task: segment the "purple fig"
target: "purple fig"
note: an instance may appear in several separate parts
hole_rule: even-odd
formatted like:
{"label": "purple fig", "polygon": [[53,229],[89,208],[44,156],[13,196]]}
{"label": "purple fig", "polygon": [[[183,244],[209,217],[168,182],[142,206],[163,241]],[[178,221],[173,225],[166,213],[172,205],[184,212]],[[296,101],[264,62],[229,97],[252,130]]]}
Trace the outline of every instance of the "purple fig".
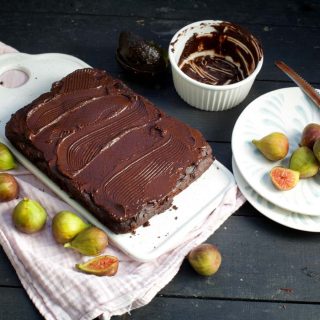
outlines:
{"label": "purple fig", "polygon": [[313,152],[319,163],[320,161],[320,139],[317,139],[315,143],[314,144],[313,148]]}
{"label": "purple fig", "polygon": [[215,274],[218,270],[221,264],[221,255],[217,247],[208,243],[205,243],[198,246],[189,252],[188,256],[188,260],[191,265],[195,271],[201,275],[205,276],[209,276]]}
{"label": "purple fig", "polygon": [[314,144],[317,139],[320,139],[320,125],[315,123],[309,123],[304,129],[302,133],[301,141],[300,142],[300,146],[306,146],[311,149],[312,149]]}
{"label": "purple fig", "polygon": [[0,173],[0,202],[3,202],[12,200],[16,198],[17,198],[19,191],[19,187],[15,177],[7,173]]}

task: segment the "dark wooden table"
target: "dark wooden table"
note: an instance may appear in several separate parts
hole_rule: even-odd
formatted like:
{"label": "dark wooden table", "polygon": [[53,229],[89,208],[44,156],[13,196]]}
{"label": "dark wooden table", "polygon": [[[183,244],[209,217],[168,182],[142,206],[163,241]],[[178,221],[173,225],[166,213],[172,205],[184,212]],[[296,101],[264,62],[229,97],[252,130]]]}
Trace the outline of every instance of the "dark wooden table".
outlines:
{"label": "dark wooden table", "polygon": [[[33,53],[59,52],[74,55],[93,66],[105,69],[154,102],[168,113],[201,130],[212,146],[216,157],[231,170],[231,149],[230,145],[232,130],[236,120],[247,104],[262,94],[278,88],[294,86],[273,64],[276,59],[283,59],[314,85],[320,87],[320,2],[316,0],[281,1],[277,0],[261,1],[218,0],[214,1],[169,1],[159,0],[155,2],[142,0],[102,1],[76,0],[64,1],[22,1],[1,1],[0,12],[0,40],[24,52]],[[219,247],[223,257],[223,263],[218,273],[214,277],[205,278],[198,276],[185,261],[176,277],[156,297],[149,305],[115,319],[221,319],[225,320],[234,319],[246,320],[251,319],[320,319],[320,235],[295,231],[272,222],[255,210],[250,204],[245,203],[208,241]],[[173,34],[183,26],[191,22],[206,19],[228,20],[247,27],[262,41],[265,55],[264,65],[247,99],[240,105],[232,110],[219,113],[209,113],[192,108],[182,101],[175,92],[170,73],[161,85],[142,85],[127,77],[117,64],[114,57],[119,32],[124,29],[133,31],[158,42],[166,49]],[[4,252],[0,249],[0,319],[38,319],[42,318],[25,292]]]}

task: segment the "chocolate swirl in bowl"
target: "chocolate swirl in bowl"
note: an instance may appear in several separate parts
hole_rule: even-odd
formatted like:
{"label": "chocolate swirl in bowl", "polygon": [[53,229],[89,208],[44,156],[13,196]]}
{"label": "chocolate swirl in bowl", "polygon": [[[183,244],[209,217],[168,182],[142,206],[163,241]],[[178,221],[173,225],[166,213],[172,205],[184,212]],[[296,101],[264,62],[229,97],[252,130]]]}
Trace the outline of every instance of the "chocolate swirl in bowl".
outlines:
{"label": "chocolate swirl in bowl", "polygon": [[235,83],[240,81],[252,74],[262,57],[262,49],[258,40],[244,28],[229,22],[222,22],[209,25],[214,30],[210,33],[202,34],[194,33],[192,37],[187,41],[180,57],[178,64],[182,71],[194,80],[211,85],[225,85]]}

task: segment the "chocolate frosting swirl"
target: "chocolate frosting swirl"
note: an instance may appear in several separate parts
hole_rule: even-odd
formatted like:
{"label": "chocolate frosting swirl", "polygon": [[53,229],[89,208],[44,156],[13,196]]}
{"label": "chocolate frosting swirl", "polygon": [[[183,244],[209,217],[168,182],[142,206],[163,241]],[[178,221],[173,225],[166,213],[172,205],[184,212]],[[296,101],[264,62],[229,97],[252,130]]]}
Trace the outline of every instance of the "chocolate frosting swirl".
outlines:
{"label": "chocolate frosting swirl", "polygon": [[210,149],[200,133],[177,120],[168,116],[158,109],[146,99],[134,93],[120,81],[112,78],[106,72],[96,69],[82,69],[74,72],[52,86],[51,92],[44,95],[27,107],[25,137],[39,152],[46,162],[52,172],[56,172],[62,181],[68,180],[75,190],[79,190],[86,198],[90,198],[94,205],[110,214],[115,221],[123,221],[143,210],[146,205],[164,202],[177,186],[177,182],[184,177],[186,170],[190,170],[200,162]]}

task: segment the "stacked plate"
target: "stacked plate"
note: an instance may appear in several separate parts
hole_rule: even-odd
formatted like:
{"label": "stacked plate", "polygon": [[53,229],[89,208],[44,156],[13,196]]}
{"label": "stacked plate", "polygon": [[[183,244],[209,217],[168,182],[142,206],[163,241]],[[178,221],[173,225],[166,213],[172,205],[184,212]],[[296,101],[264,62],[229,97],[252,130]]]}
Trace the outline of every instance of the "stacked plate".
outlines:
{"label": "stacked plate", "polygon": [[[232,136],[233,168],[234,175],[240,189],[249,202],[259,211],[269,218],[283,225],[296,229],[313,232],[320,232],[320,174],[308,179],[301,179],[296,187],[288,191],[279,191],[273,185],[269,176],[270,170],[275,166],[281,166],[288,167],[290,157],[292,153],[298,146],[304,127],[310,123],[320,123],[320,111],[299,88],[285,88],[270,92],[261,96],[248,105],[236,122]],[[254,139],[259,139],[273,132],[282,132],[289,138],[289,151],[287,157],[281,161],[273,162],[266,159],[251,142]]]}

